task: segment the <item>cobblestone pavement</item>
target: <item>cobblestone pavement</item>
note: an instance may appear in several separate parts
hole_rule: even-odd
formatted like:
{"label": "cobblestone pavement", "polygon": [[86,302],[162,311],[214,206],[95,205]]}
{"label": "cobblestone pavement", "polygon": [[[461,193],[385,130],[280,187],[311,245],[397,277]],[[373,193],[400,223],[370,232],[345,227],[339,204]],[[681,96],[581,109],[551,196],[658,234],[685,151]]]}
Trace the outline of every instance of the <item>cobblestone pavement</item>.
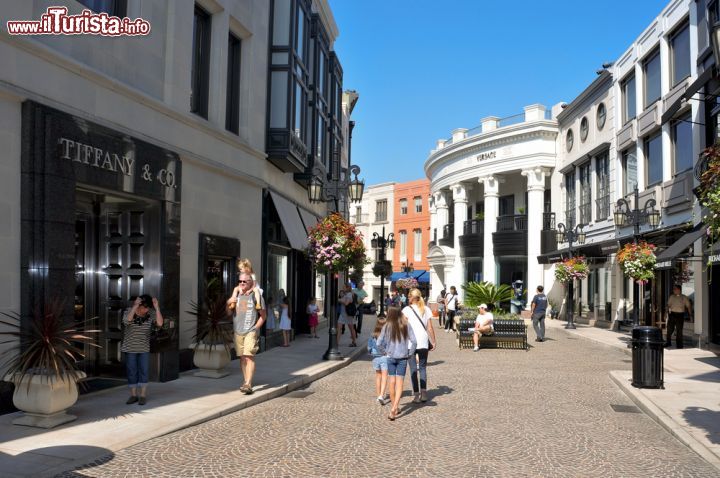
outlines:
{"label": "cobblestone pavement", "polygon": [[[645,477],[650,476],[717,477],[719,472],[638,410],[611,381],[607,371],[631,368],[630,357],[618,350],[573,337],[561,330],[550,329],[551,338],[543,343],[537,343],[527,352],[520,350],[458,350],[450,334],[439,333],[439,351],[431,353],[429,375],[431,401],[416,407],[410,403],[408,379],[400,417],[393,423],[386,418],[388,407],[380,407],[374,400],[373,371],[365,358],[309,386],[305,398],[285,396],[201,425],[131,447],[105,459],[59,476],[138,477],[191,477],[200,476],[265,477],[298,476],[376,477],[380,476]],[[635,412],[616,412],[610,405],[627,405]]]}

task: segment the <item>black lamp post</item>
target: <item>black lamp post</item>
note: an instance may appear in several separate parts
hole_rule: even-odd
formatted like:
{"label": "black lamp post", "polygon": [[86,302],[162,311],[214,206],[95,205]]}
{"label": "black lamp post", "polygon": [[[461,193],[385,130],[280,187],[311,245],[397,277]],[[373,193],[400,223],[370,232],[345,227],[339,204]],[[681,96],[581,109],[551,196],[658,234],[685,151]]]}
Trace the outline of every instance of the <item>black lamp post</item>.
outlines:
{"label": "black lamp post", "polygon": [[[385,237],[385,228],[383,225],[382,235],[378,235],[375,231],[373,234],[373,238],[371,240],[371,247],[377,250],[378,254],[376,263],[384,264],[386,260],[385,252],[386,253],[386,248],[393,249],[395,245],[394,233],[390,233]],[[385,274],[384,273],[380,275],[381,294],[380,301],[380,312],[378,317],[383,318],[385,317],[384,304],[385,300],[384,287]]]}
{"label": "black lamp post", "polygon": [[413,263],[411,263],[403,262],[401,266],[402,271],[405,272],[407,278],[414,270]]}
{"label": "black lamp post", "polygon": [[[573,243],[576,242],[581,245],[585,243],[586,235],[583,229],[586,225],[584,224],[579,224],[573,229],[568,229],[563,223],[559,223],[555,232],[557,243],[567,242],[570,258],[573,254]],[[575,329],[574,318],[574,279],[571,279],[568,283],[566,317],[567,323],[565,327],[567,329]]]}
{"label": "black lamp post", "polygon": [[[639,201],[639,191],[636,183],[634,190],[634,203],[635,207],[631,210],[629,203],[626,199],[622,198],[618,200],[614,214],[614,223],[617,229],[631,226],[634,228],[633,235],[633,241],[636,245],[641,235],[640,230],[640,226],[647,223],[654,229],[660,224],[660,211],[655,209],[656,201],[651,198],[646,201],[643,209],[638,209]],[[633,283],[633,299],[634,303],[633,312],[633,326],[639,326],[639,312],[640,304],[639,299],[640,293],[638,283]]]}
{"label": "black lamp post", "polygon": [[[346,193],[351,202],[361,202],[364,189],[364,180],[358,180],[360,169],[357,165],[351,165],[348,170],[354,175],[354,179],[346,178],[329,178],[324,182],[316,173],[317,169],[313,170],[313,175],[308,184],[308,196],[311,203],[330,202],[334,203],[334,212],[339,212],[339,200]],[[331,320],[329,331],[329,343],[327,351],[323,354],[323,360],[342,360],[343,357],[338,348],[337,339],[337,306],[338,286],[336,278],[332,271],[329,283],[329,303],[331,307],[328,309]]]}

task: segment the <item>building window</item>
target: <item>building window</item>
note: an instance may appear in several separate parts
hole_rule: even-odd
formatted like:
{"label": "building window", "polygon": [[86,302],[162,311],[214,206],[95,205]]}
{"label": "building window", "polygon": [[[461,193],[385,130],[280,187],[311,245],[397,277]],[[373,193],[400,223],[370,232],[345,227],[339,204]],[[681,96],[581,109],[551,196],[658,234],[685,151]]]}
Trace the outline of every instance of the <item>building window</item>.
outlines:
{"label": "building window", "polygon": [[627,150],[622,152],[622,162],[624,177],[624,186],[623,195],[628,195],[633,191],[637,184],[637,160],[635,150]]}
{"label": "building window", "polygon": [[387,199],[383,199],[376,201],[376,205],[375,220],[376,222],[380,222],[387,221]]}
{"label": "building window", "polygon": [[419,228],[414,231],[414,261],[422,261],[422,232]]}
{"label": "building window", "polygon": [[572,129],[569,129],[566,134],[566,148],[569,153],[572,150],[574,142],[574,135]]}
{"label": "building window", "polygon": [[96,13],[106,13],[109,15],[123,18],[127,16],[127,0],[78,0],[78,2]]}
{"label": "building window", "polygon": [[579,213],[579,223],[584,224],[588,224],[592,221],[591,210],[591,183],[590,164],[589,162],[579,167],[580,196]]}
{"label": "building window", "polygon": [[422,197],[418,196],[416,196],[415,198],[414,196],[415,212],[418,213],[422,213]]}
{"label": "building window", "polygon": [[596,218],[599,220],[607,219],[610,214],[610,191],[609,160],[608,153],[606,152],[596,158],[595,162],[597,198],[596,200],[597,210]]}
{"label": "building window", "polygon": [[647,108],[661,97],[661,67],[659,51],[656,51],[643,63],[645,92],[644,101],[644,107]]}
{"label": "building window", "polygon": [[575,215],[576,198],[575,175],[575,171],[565,174],[565,179],[566,203],[565,212],[566,226],[569,228],[573,228],[576,222]]}
{"label": "building window", "polygon": [[606,107],[604,103],[600,103],[597,108],[596,118],[598,130],[602,130],[605,124],[606,120],[606,113],[607,115]]}
{"label": "building window", "polygon": [[228,39],[227,85],[226,100],[226,129],[236,134],[239,134],[239,113],[240,69],[241,40],[230,32]]}
{"label": "building window", "polygon": [[692,168],[693,164],[692,143],[692,129],[691,116],[689,115],[676,121],[672,128],[673,152],[673,173],[676,175]]}
{"label": "building window", "polygon": [[209,69],[210,49],[211,19],[210,14],[196,4],[194,11],[192,66],[191,93],[191,112],[196,114],[206,119],[208,118]]}
{"label": "building window", "polygon": [[362,216],[362,208],[361,206],[357,206],[355,212],[355,221],[353,221],[357,224],[359,224],[363,223]]}
{"label": "building window", "polygon": [[646,139],[644,143],[644,149],[646,169],[646,177],[648,186],[662,182],[663,173],[662,164],[662,145],[661,134],[658,133]]}
{"label": "building window", "polygon": [[400,257],[401,261],[405,261],[407,258],[407,232],[405,231],[400,231]]}
{"label": "building window", "polygon": [[585,142],[587,138],[589,130],[589,123],[587,117],[583,117],[580,124],[580,136],[581,142]]}
{"label": "building window", "polygon": [[685,24],[670,38],[671,60],[671,83],[674,86],[684,79],[690,76],[690,44],[689,25]]}
{"label": "building window", "polygon": [[635,76],[631,75],[623,81],[621,85],[622,95],[623,117],[623,123],[626,123],[636,117],[636,95]]}
{"label": "building window", "polygon": [[407,215],[408,213],[408,204],[407,199],[401,199],[400,202],[400,214],[403,215]]}

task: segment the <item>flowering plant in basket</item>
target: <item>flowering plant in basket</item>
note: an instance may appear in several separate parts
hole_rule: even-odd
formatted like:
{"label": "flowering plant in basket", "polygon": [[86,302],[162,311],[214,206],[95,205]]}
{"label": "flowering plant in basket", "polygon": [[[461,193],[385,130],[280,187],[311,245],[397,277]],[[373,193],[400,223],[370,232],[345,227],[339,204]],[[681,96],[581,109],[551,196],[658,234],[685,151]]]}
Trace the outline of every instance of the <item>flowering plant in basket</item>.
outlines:
{"label": "flowering plant in basket", "polygon": [[703,215],[703,221],[707,226],[707,233],[709,242],[714,243],[720,238],[720,144],[716,144],[705,149],[701,154],[700,161],[706,162],[706,166],[700,175],[699,180],[700,183],[697,189],[698,197],[702,206],[707,209],[707,213]]}
{"label": "flowering plant in basket", "polygon": [[583,280],[588,276],[589,270],[585,257],[580,256],[567,259],[557,264],[555,270],[555,277],[559,282],[566,283],[576,279]]}
{"label": "flowering plant in basket", "polygon": [[331,213],[310,230],[306,253],[318,272],[324,273],[332,271],[342,271],[352,269],[361,271],[367,262],[362,234],[357,231],[354,225],[350,224],[339,213]]}
{"label": "flowering plant in basket", "polygon": [[657,247],[642,240],[639,244],[629,243],[624,245],[617,254],[617,260],[624,274],[638,282],[643,284],[654,277],[655,271],[656,257],[654,251]]}
{"label": "flowering plant in basket", "polygon": [[410,289],[417,288],[418,286],[418,282],[415,278],[409,277],[405,278],[402,278],[396,281],[396,287],[399,289]]}

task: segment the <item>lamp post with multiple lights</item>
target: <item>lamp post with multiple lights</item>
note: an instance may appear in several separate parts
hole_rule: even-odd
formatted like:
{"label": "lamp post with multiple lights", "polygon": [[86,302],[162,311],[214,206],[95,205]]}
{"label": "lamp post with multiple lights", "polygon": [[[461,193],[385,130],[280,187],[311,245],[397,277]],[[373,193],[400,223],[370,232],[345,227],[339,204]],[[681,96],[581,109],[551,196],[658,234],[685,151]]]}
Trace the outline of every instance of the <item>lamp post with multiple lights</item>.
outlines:
{"label": "lamp post with multiple lights", "polygon": [[[373,237],[371,240],[371,247],[377,251],[377,259],[376,264],[385,264],[386,260],[386,249],[394,249],[395,244],[394,233],[390,233],[385,237],[385,227],[383,226],[381,236],[376,232],[373,233]],[[385,275],[384,273],[380,275],[380,285],[381,289],[380,300],[380,312],[378,317],[383,318],[385,317],[385,309],[384,311],[385,298],[384,285]]]}
{"label": "lamp post with multiple lights", "polygon": [[[567,228],[563,223],[559,223],[555,232],[556,236],[556,241],[559,243],[567,242],[570,257],[572,257],[573,251],[573,243],[576,242],[581,245],[585,243],[586,235],[583,231],[585,224],[579,224],[574,228]],[[574,318],[574,278],[568,281],[567,295],[566,320],[567,320],[566,329],[575,329]]]}

